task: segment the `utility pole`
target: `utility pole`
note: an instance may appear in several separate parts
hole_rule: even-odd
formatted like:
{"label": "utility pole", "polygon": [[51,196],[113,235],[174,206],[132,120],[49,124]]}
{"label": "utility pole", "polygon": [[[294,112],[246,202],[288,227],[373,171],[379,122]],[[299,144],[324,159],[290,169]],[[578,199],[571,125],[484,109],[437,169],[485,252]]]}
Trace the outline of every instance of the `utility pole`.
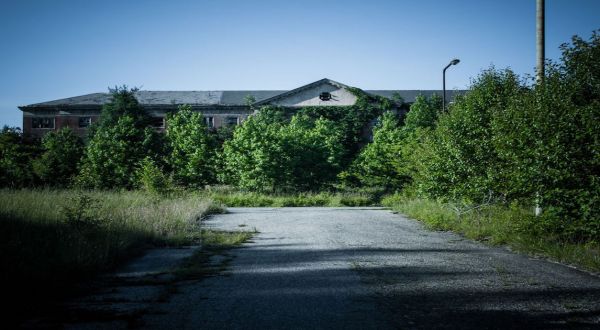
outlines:
{"label": "utility pole", "polygon": [[[536,75],[538,84],[542,84],[544,80],[545,72],[545,0],[536,0],[536,46],[537,68],[537,73]],[[537,216],[541,215],[542,211],[540,200],[540,194],[539,189],[536,193],[535,204],[535,215]]]}
{"label": "utility pole", "polygon": [[545,62],[545,0],[536,0],[536,40],[537,74],[537,79],[538,83],[543,82],[544,78],[545,66],[544,62]]}

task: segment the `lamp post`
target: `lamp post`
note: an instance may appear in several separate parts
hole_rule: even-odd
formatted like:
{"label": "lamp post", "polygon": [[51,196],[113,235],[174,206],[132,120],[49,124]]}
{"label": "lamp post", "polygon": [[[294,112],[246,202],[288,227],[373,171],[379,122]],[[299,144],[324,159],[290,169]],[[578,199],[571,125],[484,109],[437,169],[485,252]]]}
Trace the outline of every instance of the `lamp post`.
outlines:
{"label": "lamp post", "polygon": [[443,70],[443,99],[442,110],[445,111],[446,109],[446,90],[445,75],[446,71],[449,67],[453,65],[457,65],[460,61],[461,60],[454,58]]}

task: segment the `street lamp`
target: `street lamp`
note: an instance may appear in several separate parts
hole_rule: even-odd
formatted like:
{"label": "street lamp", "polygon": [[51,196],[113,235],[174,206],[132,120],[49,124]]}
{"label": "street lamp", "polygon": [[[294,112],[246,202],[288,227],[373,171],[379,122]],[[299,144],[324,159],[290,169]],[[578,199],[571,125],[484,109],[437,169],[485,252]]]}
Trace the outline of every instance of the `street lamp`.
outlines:
{"label": "street lamp", "polygon": [[445,84],[446,86],[445,79],[445,75],[446,71],[449,67],[453,65],[457,65],[460,61],[461,60],[454,58],[443,70],[443,105],[442,103],[443,109],[441,110],[445,111],[446,109],[446,89]]}

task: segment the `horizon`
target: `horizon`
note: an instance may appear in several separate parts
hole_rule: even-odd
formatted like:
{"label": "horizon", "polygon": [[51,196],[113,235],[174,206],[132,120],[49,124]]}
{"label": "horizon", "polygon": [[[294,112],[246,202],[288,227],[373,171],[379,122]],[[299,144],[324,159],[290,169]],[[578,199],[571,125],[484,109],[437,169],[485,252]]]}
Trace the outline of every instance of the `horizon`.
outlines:
{"label": "horizon", "polygon": [[[447,89],[466,89],[472,79],[491,66],[501,69],[510,68],[519,75],[533,75],[535,66],[535,1],[510,1],[500,2],[457,1],[440,3],[433,1],[411,2],[377,1],[366,4],[356,1],[335,1],[327,7],[316,1],[285,3],[266,1],[247,3],[240,1],[175,1],[167,3],[156,1],[133,1],[125,4],[115,1],[84,3],[65,1],[5,2],[0,17],[0,29],[5,51],[0,56],[0,69],[3,75],[0,87],[0,125],[22,127],[22,114],[18,106],[107,91],[108,87],[125,85],[154,91],[290,90],[324,78],[366,90],[441,90],[442,68],[454,57],[462,61],[447,71]],[[577,35],[587,40],[600,25],[596,16],[600,9],[600,2],[590,0],[573,2],[562,0],[546,2],[546,59],[557,61],[560,57],[559,44],[570,42],[572,36]]]}

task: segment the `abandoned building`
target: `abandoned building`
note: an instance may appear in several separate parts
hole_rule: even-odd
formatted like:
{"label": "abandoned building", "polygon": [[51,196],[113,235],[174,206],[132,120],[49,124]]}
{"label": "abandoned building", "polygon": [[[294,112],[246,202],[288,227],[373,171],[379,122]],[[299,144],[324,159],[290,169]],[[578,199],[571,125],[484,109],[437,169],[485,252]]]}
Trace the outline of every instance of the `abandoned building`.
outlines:
{"label": "abandoned building", "polygon": [[[211,91],[137,91],[135,95],[139,103],[153,118],[153,126],[160,130],[165,129],[165,117],[167,113],[176,110],[179,105],[188,104],[196,111],[202,113],[208,127],[217,128],[227,125],[238,125],[263,105],[272,105],[290,108],[299,108],[307,106],[346,106],[353,105],[357,99],[348,86],[329,79],[323,79],[288,91],[282,90]],[[68,127],[72,129],[80,136],[85,136],[90,125],[99,119],[103,104],[110,102],[111,93],[95,93],[18,107],[23,113],[23,131],[26,136],[37,138],[52,130]],[[367,93],[393,99],[395,95],[399,95],[406,105],[412,103],[418,95],[430,96],[434,94],[441,95],[442,90],[364,90]],[[455,94],[462,91],[446,91],[451,100]]]}

